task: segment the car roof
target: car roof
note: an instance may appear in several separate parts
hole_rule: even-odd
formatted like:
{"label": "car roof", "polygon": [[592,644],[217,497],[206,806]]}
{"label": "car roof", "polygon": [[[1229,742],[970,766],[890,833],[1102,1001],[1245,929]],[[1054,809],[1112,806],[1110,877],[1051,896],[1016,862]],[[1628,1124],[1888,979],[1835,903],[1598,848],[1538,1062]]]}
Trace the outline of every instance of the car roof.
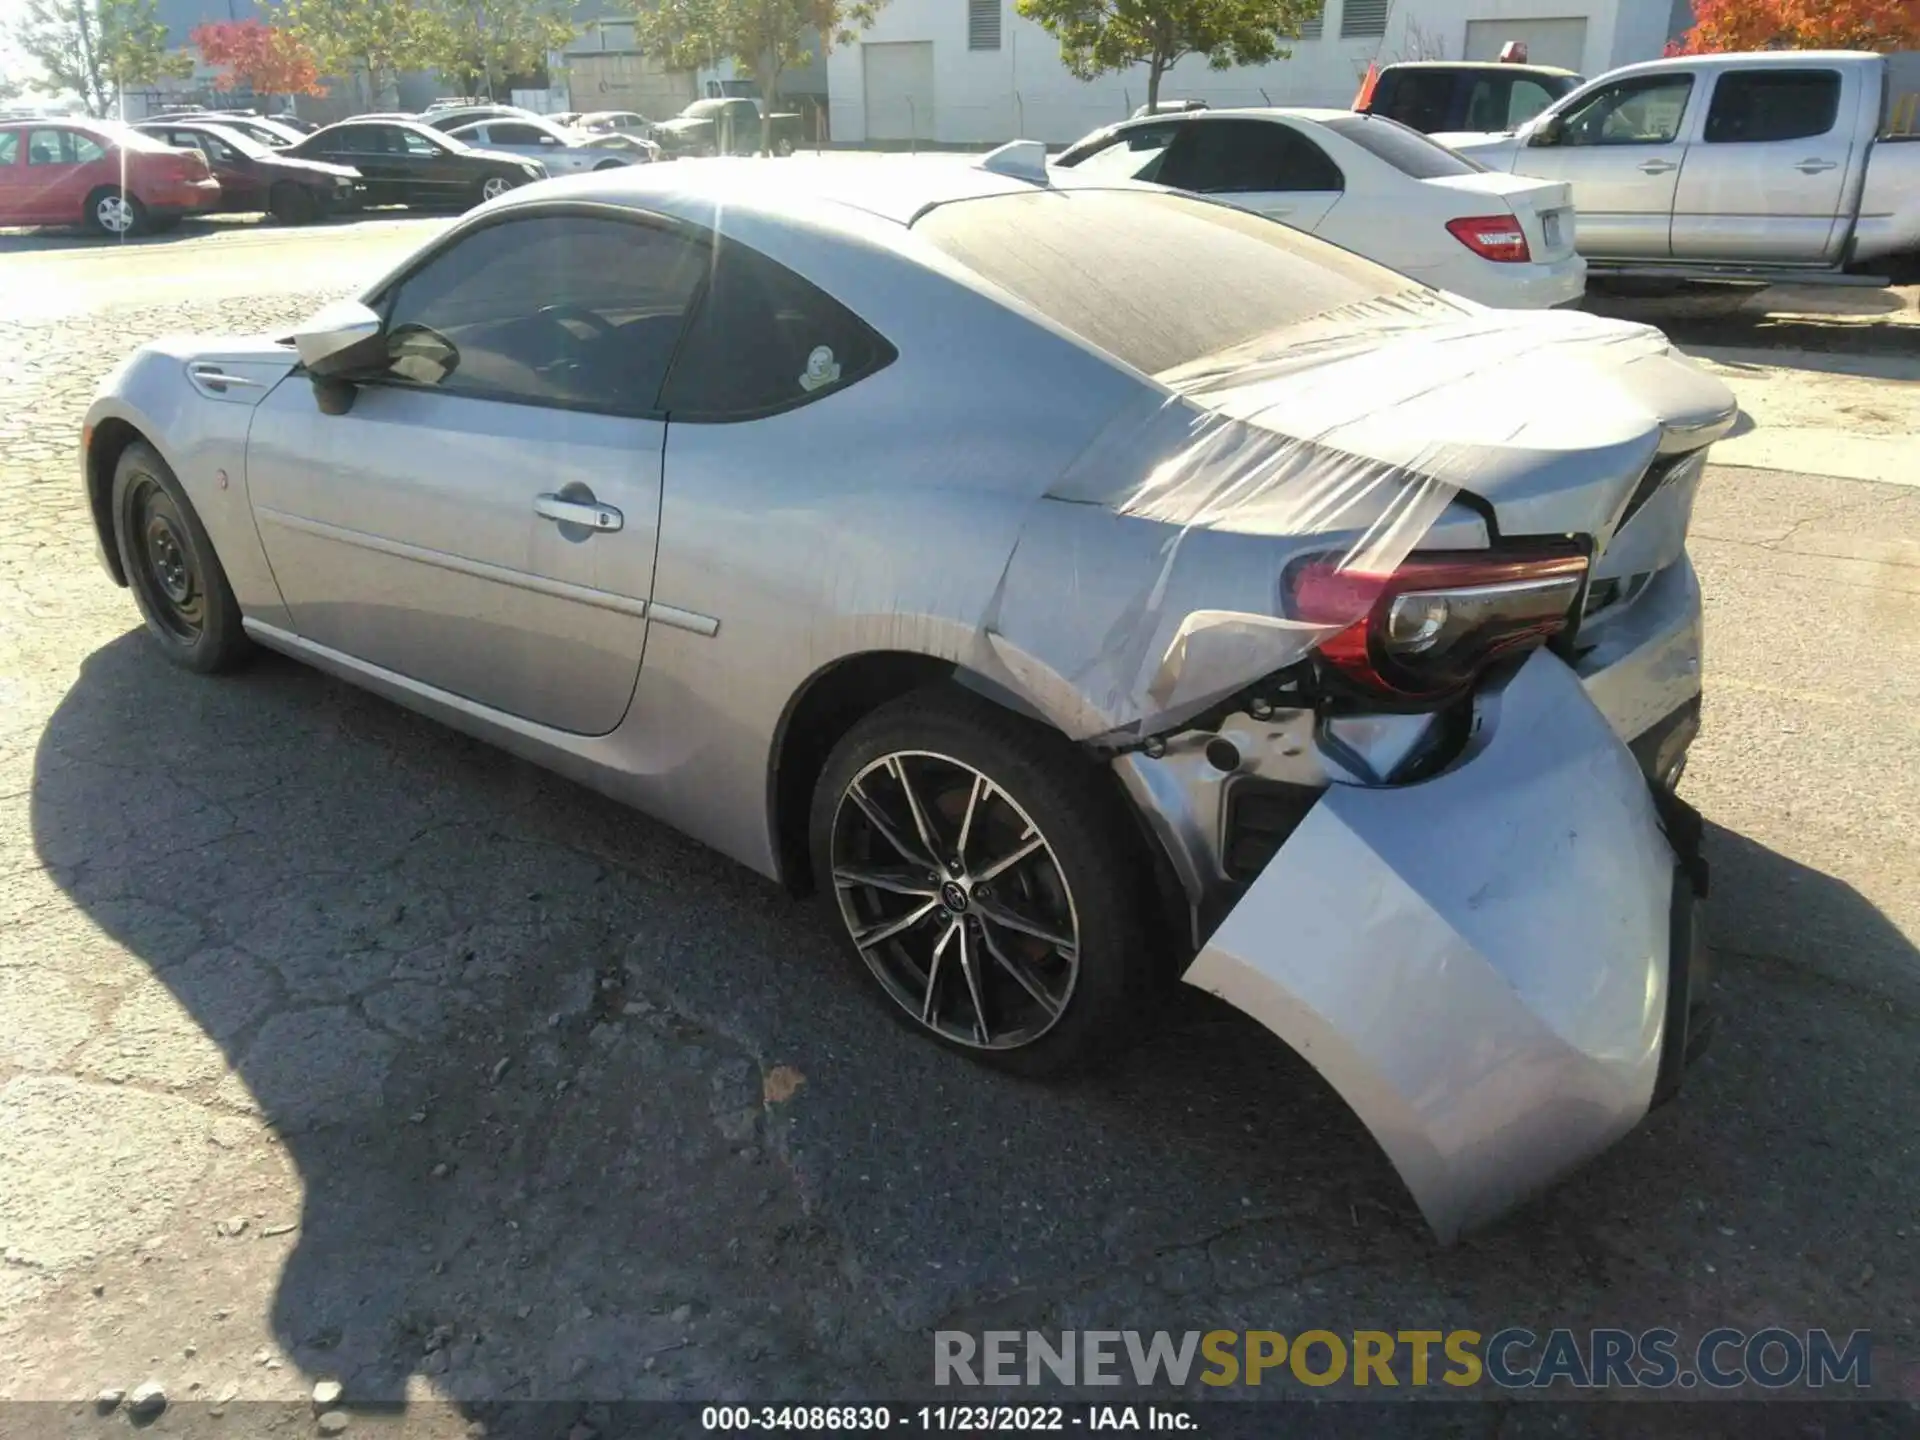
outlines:
{"label": "car roof", "polygon": [[1428,69],[1549,74],[1571,78],[1579,78],[1578,72],[1560,67],[1528,62],[1426,60],[1422,61],[1397,61],[1381,67],[1382,70]]}
{"label": "car roof", "polygon": [[777,218],[796,216],[824,205],[862,212],[906,227],[930,210],[944,204],[1051,189],[1135,189],[1152,192],[1156,187],[1108,178],[1079,177],[1073,170],[1051,169],[1046,184],[992,171],[970,161],[980,157],[874,155],[826,167],[741,157],[709,159],[698,164],[623,167],[549,181],[517,191],[498,204],[515,207],[561,198],[653,209],[703,222],[722,209]]}

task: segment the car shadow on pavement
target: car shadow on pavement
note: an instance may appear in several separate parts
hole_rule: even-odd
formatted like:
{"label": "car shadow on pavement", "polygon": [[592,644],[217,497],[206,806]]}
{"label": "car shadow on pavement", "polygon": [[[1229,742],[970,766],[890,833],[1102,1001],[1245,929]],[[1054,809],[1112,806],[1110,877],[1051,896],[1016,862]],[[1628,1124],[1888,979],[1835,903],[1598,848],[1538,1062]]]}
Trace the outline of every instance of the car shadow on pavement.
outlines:
{"label": "car shadow on pavement", "polygon": [[[276,1355],[370,1403],[432,1388],[457,1400],[903,1396],[927,1391],[931,1329],[939,1324],[1316,1325],[1515,1316],[1684,1317],[1711,1308],[1694,1260],[1730,1243],[1716,1227],[1780,1225],[1784,1248],[1744,1254],[1748,1280],[1797,1297],[1846,1275],[1899,1175],[1872,1176],[1909,1083],[1788,952],[1726,966],[1726,1030],[1689,1093],[1588,1170],[1483,1237],[1439,1251],[1368,1136],[1308,1068],[1245,1018],[1183,991],[1156,1037],[1098,1079],[1045,1089],[1007,1080],[924,1044],[881,1015],[812,908],[643,817],[381,701],[275,657],[214,682],[173,671],[135,630],[90,655],[40,738],[30,802],[35,847],[50,877],[112,943],[91,963],[105,1021],[63,1067],[101,1105],[162,1105],[204,1155],[150,1195],[147,1226],[167,1220],[166,1264],[108,1255],[132,1347],[172,1312],[193,1314],[202,1364],[220,1361],[220,1331],[263,1320]],[[1847,886],[1721,831],[1715,914],[1749,889],[1806,896],[1824,946],[1898,948],[1906,942]],[[251,1384],[265,1381],[253,1330],[227,1359]],[[1778,1146],[1803,1130],[1822,1135],[1817,1164]],[[1831,1071],[1829,1046],[1851,1046],[1844,1076]]]}

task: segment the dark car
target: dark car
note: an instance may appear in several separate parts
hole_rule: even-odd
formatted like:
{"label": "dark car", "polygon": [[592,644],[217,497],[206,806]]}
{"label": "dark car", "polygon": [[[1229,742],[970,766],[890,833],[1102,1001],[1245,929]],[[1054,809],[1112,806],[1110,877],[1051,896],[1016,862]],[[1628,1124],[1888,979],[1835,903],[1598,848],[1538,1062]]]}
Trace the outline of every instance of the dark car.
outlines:
{"label": "dark car", "polygon": [[[668,158],[694,156],[755,154],[761,146],[761,102],[748,98],[708,98],[695,101],[674,118],[654,124],[651,136]],[[790,155],[803,141],[800,115],[793,113],[774,113],[766,116],[770,151],[777,155]]]}
{"label": "dark car", "polygon": [[300,224],[354,205],[360,176],[352,167],[296,157],[261,144],[225,126],[205,122],[160,120],[141,123],[135,128],[171,147],[201,153],[221,187],[220,210],[233,212],[266,211],[284,223]]}
{"label": "dark car", "polygon": [[366,203],[376,205],[396,204],[422,208],[464,209],[547,175],[541,163],[503,153],[475,149],[435,129],[415,121],[354,119],[328,126],[287,149],[288,155],[354,167],[361,175]]}
{"label": "dark car", "polygon": [[1354,107],[1364,113],[1383,116],[1426,134],[1460,132],[1505,132],[1514,130],[1583,82],[1581,75],[1560,68],[1516,63],[1432,61],[1389,64],[1380,70],[1369,101]]}

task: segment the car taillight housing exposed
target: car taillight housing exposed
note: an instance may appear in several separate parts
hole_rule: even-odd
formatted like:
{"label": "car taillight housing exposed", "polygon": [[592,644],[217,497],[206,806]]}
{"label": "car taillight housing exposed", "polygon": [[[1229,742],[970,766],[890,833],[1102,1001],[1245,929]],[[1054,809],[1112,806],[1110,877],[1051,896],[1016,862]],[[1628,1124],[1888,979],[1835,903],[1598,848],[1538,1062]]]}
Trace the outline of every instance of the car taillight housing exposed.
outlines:
{"label": "car taillight housing exposed", "polygon": [[1588,558],[1576,544],[1555,542],[1494,552],[1416,552],[1389,574],[1342,568],[1337,557],[1306,557],[1289,568],[1284,583],[1292,617],[1341,628],[1318,645],[1320,657],[1341,677],[1369,693],[1394,702],[1441,700],[1463,689],[1493,660],[1543,644],[1566,628],[1587,576]]}
{"label": "car taillight housing exposed", "polygon": [[1476,254],[1487,260],[1499,262],[1529,262],[1532,257],[1524,230],[1516,216],[1509,215],[1460,218],[1448,221],[1446,227],[1453,236]]}

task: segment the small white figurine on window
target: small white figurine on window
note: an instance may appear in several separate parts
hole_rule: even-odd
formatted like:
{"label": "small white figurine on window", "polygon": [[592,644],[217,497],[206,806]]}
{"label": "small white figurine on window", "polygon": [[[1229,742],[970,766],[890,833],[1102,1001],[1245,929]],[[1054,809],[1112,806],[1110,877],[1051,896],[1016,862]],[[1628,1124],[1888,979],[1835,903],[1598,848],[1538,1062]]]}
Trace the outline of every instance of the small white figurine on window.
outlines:
{"label": "small white figurine on window", "polygon": [[799,377],[799,383],[804,390],[811,392],[837,382],[841,376],[841,369],[830,347],[822,345],[814,348],[808,356],[805,372]]}

